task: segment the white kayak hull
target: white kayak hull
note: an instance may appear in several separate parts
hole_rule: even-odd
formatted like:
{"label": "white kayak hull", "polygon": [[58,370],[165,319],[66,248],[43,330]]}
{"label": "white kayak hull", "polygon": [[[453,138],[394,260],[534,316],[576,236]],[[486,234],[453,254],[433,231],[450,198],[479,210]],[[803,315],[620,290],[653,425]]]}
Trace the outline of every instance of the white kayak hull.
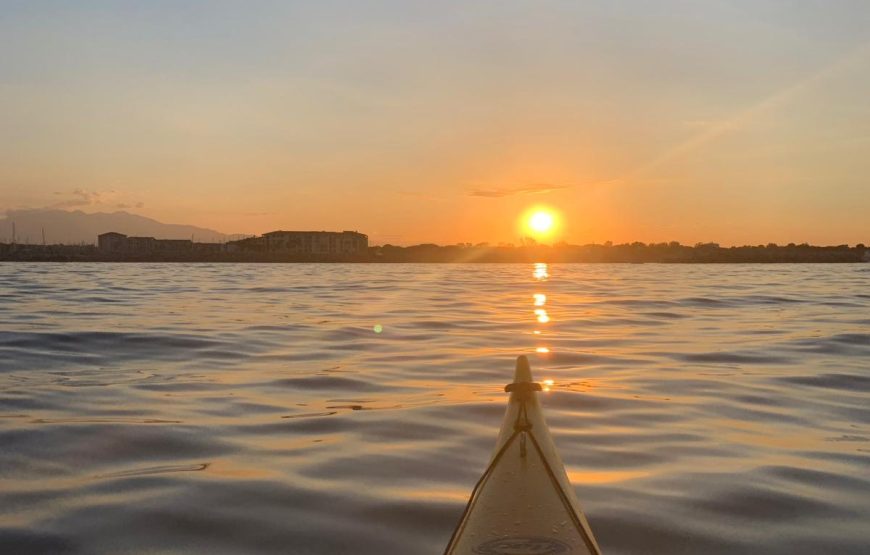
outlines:
{"label": "white kayak hull", "polygon": [[445,555],[600,555],[599,548],[574,492],[551,437],[537,397],[538,384],[534,384],[526,357],[519,357],[514,382],[506,388],[511,394],[494,454],[489,466],[475,488],[462,517],[445,551]]}

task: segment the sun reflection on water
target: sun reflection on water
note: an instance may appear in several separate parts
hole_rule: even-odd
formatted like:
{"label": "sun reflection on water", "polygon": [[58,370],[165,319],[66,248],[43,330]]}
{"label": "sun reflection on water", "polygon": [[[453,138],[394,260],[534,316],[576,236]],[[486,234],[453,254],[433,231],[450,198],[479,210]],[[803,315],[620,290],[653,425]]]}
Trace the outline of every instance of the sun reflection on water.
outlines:
{"label": "sun reflection on water", "polygon": [[[550,322],[550,317],[546,309],[544,308],[547,303],[548,298],[546,293],[541,292],[537,292],[532,294],[535,319],[538,324],[546,324]],[[546,281],[549,277],[549,268],[547,263],[540,262],[533,265],[533,277],[540,282]],[[551,352],[550,346],[539,344],[535,348],[535,352],[540,355],[545,355]],[[541,330],[534,330],[533,335],[542,335]]]}

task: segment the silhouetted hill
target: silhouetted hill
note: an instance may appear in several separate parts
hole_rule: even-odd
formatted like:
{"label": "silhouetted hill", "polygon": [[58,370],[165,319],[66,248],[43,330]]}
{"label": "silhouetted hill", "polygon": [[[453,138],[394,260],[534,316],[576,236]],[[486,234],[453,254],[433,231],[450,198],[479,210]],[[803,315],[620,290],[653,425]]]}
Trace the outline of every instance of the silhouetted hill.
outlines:
{"label": "silhouetted hill", "polygon": [[9,210],[4,219],[0,219],[0,242],[10,242],[12,237],[12,222],[15,222],[17,243],[42,243],[42,231],[44,227],[46,243],[51,244],[62,244],[95,243],[97,235],[109,231],[114,231],[135,236],[150,236],[160,239],[190,239],[193,235],[198,242],[219,242],[227,239],[226,235],[214,230],[187,225],[163,223],[150,218],[121,211],[110,213],[87,213],[80,211],[68,211],[52,209],[34,209],[32,210]]}

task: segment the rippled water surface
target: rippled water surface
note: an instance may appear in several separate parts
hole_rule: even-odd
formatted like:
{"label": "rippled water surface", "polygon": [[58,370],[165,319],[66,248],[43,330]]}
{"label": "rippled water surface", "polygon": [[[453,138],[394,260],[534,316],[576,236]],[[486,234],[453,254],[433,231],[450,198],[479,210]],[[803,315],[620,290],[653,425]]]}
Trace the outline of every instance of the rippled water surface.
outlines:
{"label": "rippled water surface", "polygon": [[494,445],[516,354],[529,354],[538,379],[554,381],[542,398],[552,432],[604,554],[867,554],[870,544],[870,265],[374,265],[0,264],[0,553],[151,553],[440,554]]}

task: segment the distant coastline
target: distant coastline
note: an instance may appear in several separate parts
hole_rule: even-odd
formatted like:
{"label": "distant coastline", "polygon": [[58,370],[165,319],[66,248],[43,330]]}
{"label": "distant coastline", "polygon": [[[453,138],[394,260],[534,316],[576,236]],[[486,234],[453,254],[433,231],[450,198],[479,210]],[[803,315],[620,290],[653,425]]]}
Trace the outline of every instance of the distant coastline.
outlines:
{"label": "distant coastline", "polygon": [[442,246],[430,244],[403,247],[390,245],[366,246],[350,252],[306,252],[254,250],[229,250],[217,242],[210,248],[144,252],[107,251],[94,245],[44,245],[0,243],[0,261],[61,262],[118,262],[287,263],[517,263],[540,262],[567,263],[845,263],[870,262],[870,250],[863,245],[816,246],[801,244],[722,247],[714,243],[702,243],[690,246],[674,242],[649,244],[635,242],[623,244],[553,245],[511,245],[463,244]]}
{"label": "distant coastline", "polygon": [[561,243],[552,245],[540,244],[529,238],[522,239],[519,244],[462,243],[449,245],[423,244],[402,247],[388,244],[371,246],[367,234],[356,231],[296,231],[278,230],[258,235],[230,235],[213,230],[178,224],[165,224],[149,218],[124,212],[104,213],[69,212],[61,210],[20,210],[9,212],[0,225],[7,235],[0,235],[0,261],[91,262],[326,263],[341,262],[366,263],[519,263],[542,262],[583,263],[843,263],[870,262],[870,251],[864,244],[817,246],[805,243],[778,245],[773,243],[727,247],[714,243],[681,244],[675,241],[658,243],[612,243],[576,245]]}

